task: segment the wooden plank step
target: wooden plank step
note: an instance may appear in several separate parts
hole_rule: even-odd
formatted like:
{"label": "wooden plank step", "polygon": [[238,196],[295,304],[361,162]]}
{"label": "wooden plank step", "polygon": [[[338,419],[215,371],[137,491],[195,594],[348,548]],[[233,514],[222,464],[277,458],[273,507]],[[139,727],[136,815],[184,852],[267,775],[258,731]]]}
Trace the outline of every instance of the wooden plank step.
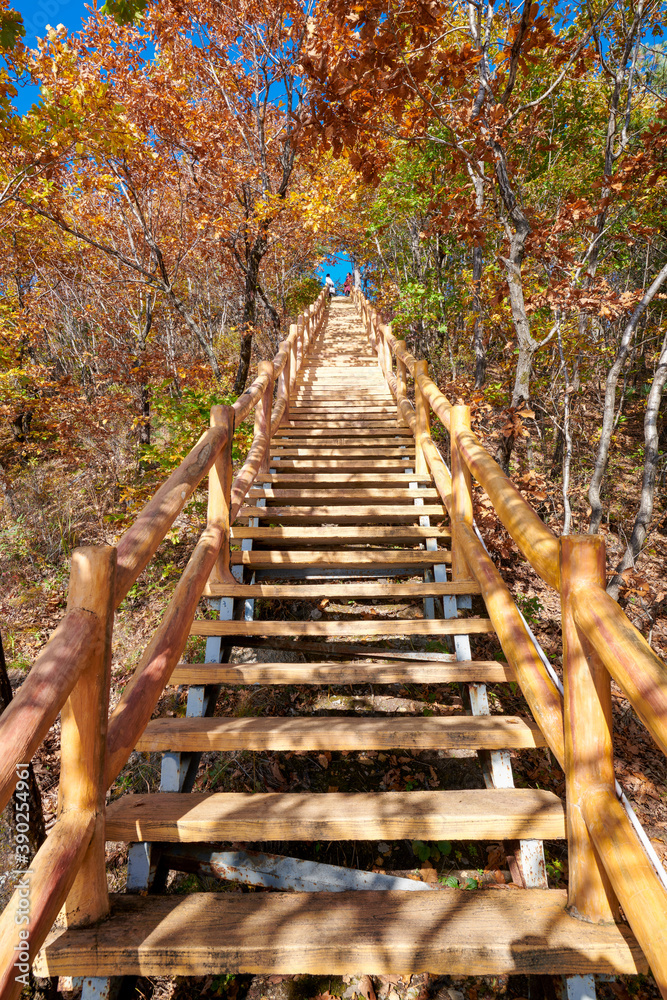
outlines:
{"label": "wooden plank step", "polygon": [[430,485],[431,480],[429,475],[417,476],[412,472],[360,472],[355,475],[347,472],[287,472],[271,472],[261,476],[261,483],[270,483],[287,488],[287,483],[293,483],[298,487],[307,486],[310,482],[322,487],[336,486],[340,487],[344,485],[348,489],[381,489],[390,486],[402,486],[407,487],[409,483],[419,483],[423,485]]}
{"label": "wooden plank step", "polygon": [[436,500],[440,497],[438,492],[431,488],[404,489],[396,488],[357,489],[353,490],[332,488],[324,492],[314,490],[261,488],[253,487],[248,492],[247,496],[252,499],[263,498],[273,500],[289,500],[298,505],[310,505],[339,503],[343,504],[373,500],[412,503],[418,498]]}
{"label": "wooden plank step", "polygon": [[391,434],[398,425],[397,421],[390,421],[385,419],[375,420],[371,418],[364,420],[339,420],[335,421],[317,417],[292,419],[291,417],[281,425],[290,430],[309,429],[313,431],[327,428],[331,430],[343,431],[348,434],[354,433],[358,430],[375,430],[384,435]]}
{"label": "wooden plank step", "polygon": [[274,467],[279,464],[281,469],[289,469],[305,471],[309,470],[316,471],[332,470],[347,471],[355,473],[376,471],[380,472],[399,471],[412,467],[415,461],[406,454],[405,458],[398,459],[363,457],[347,460],[343,458],[337,459],[332,459],[317,457],[298,459],[283,459],[274,463]]}
{"label": "wooden plank step", "polygon": [[404,442],[404,438],[391,436],[386,438],[344,437],[334,438],[304,442],[303,438],[296,438],[283,437],[272,440],[271,449],[285,449],[289,447],[303,447],[323,449],[337,447],[374,448],[381,447],[396,448],[410,452],[414,450],[413,442]]}
{"label": "wooden plank step", "polygon": [[398,526],[351,526],[343,530],[337,526],[322,525],[317,527],[280,526],[276,527],[246,527],[236,526],[231,529],[231,541],[251,539],[267,543],[289,542],[301,545],[310,545],[330,540],[343,544],[358,542],[376,543],[383,541],[395,544],[404,543],[418,543],[426,538],[447,539],[451,538],[451,529],[447,527],[432,527],[412,526],[405,528]]}
{"label": "wooden plank step", "polygon": [[397,748],[423,750],[456,748],[479,749],[514,749],[546,746],[546,741],[534,721],[514,716],[485,716],[407,717],[384,716],[380,718],[323,716],[319,717],[159,718],[150,721],[136,743],[136,750],[185,752],[198,751],[273,750],[389,750]]}
{"label": "wooden plank step", "polygon": [[239,621],[195,620],[189,634],[201,636],[346,636],[350,637],[380,635],[417,636],[430,636],[488,634],[494,631],[490,619],[390,619],[353,621]]}
{"label": "wooden plank step", "polygon": [[110,841],[156,841],[174,843],[195,842],[285,840],[375,840],[420,839],[426,841],[449,840],[562,839],[566,834],[563,802],[551,792],[531,789],[477,789],[458,791],[428,791],[365,793],[327,793],[325,799],[322,794],[276,793],[196,793],[192,794],[168,793],[124,795],[108,806],[106,814],[106,839]]}
{"label": "wooden plank step", "polygon": [[358,419],[362,418],[366,419],[397,418],[397,410],[396,406],[365,404],[334,405],[322,402],[320,405],[290,404],[290,420],[306,418],[310,420],[313,416],[327,420],[331,419],[338,420],[349,418]]}
{"label": "wooden plank step", "polygon": [[290,416],[283,426],[291,430],[308,428],[314,430],[327,428],[350,431],[354,429],[374,429],[380,431],[384,434],[391,433],[394,427],[398,426],[397,420],[392,421],[385,418],[377,418],[370,417],[363,419],[351,418],[347,420],[340,418],[336,420],[328,420],[325,416],[319,417],[294,417]]}
{"label": "wooden plank step", "polygon": [[[341,436],[339,428],[326,426],[317,428],[289,428],[286,424],[282,424],[273,435],[273,439],[285,437],[331,438]],[[411,431],[402,425],[398,425],[387,429],[387,431],[375,430],[373,428],[363,429],[364,433],[358,435],[359,439],[366,438],[376,438],[385,434],[415,440]]]}
{"label": "wooden plank step", "polygon": [[323,365],[320,360],[314,364],[308,358],[303,369],[298,373],[296,383],[298,387],[317,385],[330,385],[334,388],[339,388],[343,382],[356,386],[374,385],[387,391],[388,386],[377,364],[343,365]]}
{"label": "wooden plank step", "polygon": [[365,413],[373,413],[380,412],[395,415],[397,410],[396,403],[392,400],[383,401],[371,396],[357,399],[352,398],[338,399],[328,395],[326,397],[313,401],[305,399],[292,399],[290,403],[290,409],[296,412],[303,410],[317,410],[334,415],[360,412]]}
{"label": "wooden plank step", "polygon": [[240,510],[237,519],[258,518],[262,520],[281,521],[305,524],[316,524],[327,521],[341,524],[356,523],[362,520],[372,523],[418,523],[420,516],[428,516],[438,519],[447,519],[447,513],[442,505],[427,505],[416,507],[405,506],[401,507],[380,506],[376,505],[369,506],[360,505],[356,506],[271,507],[245,506]]}
{"label": "wooden plank step", "polygon": [[262,566],[316,566],[337,567],[350,566],[425,567],[433,565],[451,563],[452,559],[451,551],[447,549],[440,549],[433,551],[410,549],[362,549],[342,550],[338,549],[326,550],[253,550],[246,551],[232,551],[231,556],[231,565]]}
{"label": "wooden plank step", "polygon": [[292,684],[317,685],[386,684],[402,683],[429,684],[471,682],[500,683],[514,679],[514,674],[509,665],[492,661],[471,661],[448,663],[407,663],[357,660],[348,662],[322,661],[315,663],[300,663],[180,664],[174,670],[169,681],[171,685],[189,684],[199,685],[213,683],[240,685],[253,684],[273,685]]}
{"label": "wooden plank step", "polygon": [[324,445],[308,447],[282,447],[274,445],[270,448],[271,461],[277,459],[295,457],[328,458],[367,458],[371,457],[394,458],[409,458],[414,459],[415,448],[385,447],[375,446],[370,453],[368,448],[349,446],[343,448]]}
{"label": "wooden plank step", "polygon": [[378,388],[367,387],[362,389],[348,388],[344,390],[338,389],[313,389],[304,388],[290,398],[298,404],[304,402],[325,403],[363,402],[370,399],[388,406],[396,406],[395,400],[389,391]]}
{"label": "wooden plank step", "polygon": [[358,394],[368,389],[386,393],[388,388],[387,383],[377,378],[377,373],[371,369],[365,377],[359,377],[346,368],[324,377],[313,373],[313,377],[297,380],[297,392],[310,391],[327,395],[331,392],[340,392],[347,388]]}
{"label": "wooden plank step", "polygon": [[358,968],[370,975],[418,973],[461,975],[538,974],[581,975],[594,973],[631,974],[648,971],[646,960],[628,928],[620,925],[597,925],[573,919],[566,910],[567,894],[560,890],[467,890],[424,891],[349,891],[337,893],[334,901],[329,893],[215,893],[156,896],[112,894],[110,918],[91,927],[53,931],[37,957],[33,971],[40,976],[70,975],[98,977],[125,975],[160,976],[200,976],[224,973],[289,974],[345,974]]}
{"label": "wooden plank step", "polygon": [[314,584],[310,583],[290,584],[259,583],[253,584],[208,584],[204,596],[253,597],[280,600],[294,598],[301,600],[313,600],[325,597],[342,597],[348,599],[356,597],[386,598],[393,597],[419,597],[470,594],[479,594],[480,589],[477,583],[431,582],[399,582],[383,583],[351,580],[345,583],[336,583]]}

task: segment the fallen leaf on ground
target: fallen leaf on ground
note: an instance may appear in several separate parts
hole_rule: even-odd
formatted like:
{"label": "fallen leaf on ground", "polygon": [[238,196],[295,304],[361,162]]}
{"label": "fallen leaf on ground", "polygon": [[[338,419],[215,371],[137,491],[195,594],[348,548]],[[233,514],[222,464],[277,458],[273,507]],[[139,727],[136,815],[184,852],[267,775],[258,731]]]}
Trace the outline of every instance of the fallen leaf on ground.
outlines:
{"label": "fallen leaf on ground", "polygon": [[359,995],[365,999],[363,1000],[376,1000],[376,996],[372,981],[369,975],[363,975],[360,980],[358,987]]}

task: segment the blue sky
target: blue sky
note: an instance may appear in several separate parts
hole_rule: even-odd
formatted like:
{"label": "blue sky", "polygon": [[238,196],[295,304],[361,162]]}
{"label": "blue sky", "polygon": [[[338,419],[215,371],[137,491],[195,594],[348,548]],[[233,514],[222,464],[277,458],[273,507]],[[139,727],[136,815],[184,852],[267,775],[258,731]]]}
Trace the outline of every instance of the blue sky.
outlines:
{"label": "blue sky", "polygon": [[[45,37],[47,24],[54,27],[61,23],[74,33],[81,28],[82,21],[88,16],[83,0],[13,0],[12,6],[21,13],[26,31],[24,43],[30,47],[35,47],[37,37]],[[27,85],[20,89],[16,104],[19,111],[23,114],[39,97],[39,87]],[[93,6],[92,0],[87,6]]]}
{"label": "blue sky", "polygon": [[336,284],[337,290],[342,292],[342,287],[348,272],[352,271],[352,264],[349,255],[345,253],[340,253],[333,257],[326,259],[316,270],[317,275],[324,281],[325,274],[329,273]]}

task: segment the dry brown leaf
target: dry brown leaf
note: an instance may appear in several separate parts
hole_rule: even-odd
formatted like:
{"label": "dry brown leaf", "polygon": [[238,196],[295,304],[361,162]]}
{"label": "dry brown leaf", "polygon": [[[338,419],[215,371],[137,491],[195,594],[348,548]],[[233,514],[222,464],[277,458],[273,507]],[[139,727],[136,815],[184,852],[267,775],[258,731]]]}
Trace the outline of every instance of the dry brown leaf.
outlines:
{"label": "dry brown leaf", "polygon": [[364,1000],[376,1000],[376,996],[372,981],[369,975],[365,975],[360,978],[358,989],[360,996],[364,998]]}

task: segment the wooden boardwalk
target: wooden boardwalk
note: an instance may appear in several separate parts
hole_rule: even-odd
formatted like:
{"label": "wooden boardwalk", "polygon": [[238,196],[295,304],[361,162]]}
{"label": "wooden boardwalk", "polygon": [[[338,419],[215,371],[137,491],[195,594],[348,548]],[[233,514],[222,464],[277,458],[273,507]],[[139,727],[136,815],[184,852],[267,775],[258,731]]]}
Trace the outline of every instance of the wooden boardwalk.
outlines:
{"label": "wooden boardwalk", "polygon": [[[234,973],[449,973],[454,974],[549,973],[572,977],[645,971],[647,960],[626,923],[575,919],[567,909],[567,893],[548,888],[542,841],[566,838],[566,805],[549,791],[513,787],[512,755],[546,745],[564,759],[561,705],[490,559],[480,552],[472,574],[470,479],[457,450],[450,476],[432,446],[424,400],[442,406],[415,366],[415,406],[407,399],[400,341],[393,375],[389,334],[381,341],[358,302],[334,300],[324,324],[315,318],[301,358],[293,340],[287,365],[276,366],[284,393],[270,434],[272,375],[259,388],[255,440],[265,444],[249,456],[243,490],[214,516],[209,505],[209,528],[221,531],[223,557],[208,578],[201,607],[216,611],[191,623],[190,635],[207,637],[204,663],[169,662],[171,638],[157,646],[139,683],[156,693],[166,680],[189,688],[186,718],[151,718],[149,692],[141,709],[124,702],[111,716],[107,752],[107,779],[117,773],[130,724],[138,733],[131,746],[163,755],[161,792],[120,796],[106,808],[106,840],[131,843],[127,894],[112,895],[105,920],[69,918],[69,928],[53,931],[35,961],[39,975],[84,976],[84,997],[109,996],[111,977]],[[503,842],[513,882],[473,892],[381,881],[333,895],[314,884],[306,891],[169,894],[165,889],[168,867],[211,872],[220,862],[221,844],[391,839]],[[201,753],[255,751],[402,751],[477,752],[485,787],[350,793],[193,793]],[[388,685],[399,684],[455,684],[467,708],[434,715],[359,714],[237,718],[214,715],[220,685]],[[519,682],[535,716],[500,715],[491,708],[485,684]],[[509,654],[507,663],[474,656],[474,643],[496,635]],[[460,451],[482,482],[486,459],[473,449],[462,427]],[[256,662],[230,662],[235,646],[261,651]],[[223,513],[231,507],[237,516],[228,531]],[[228,472],[216,465],[222,497]],[[456,435],[457,408],[452,408],[450,431]],[[509,499],[502,517],[515,516]]]}

